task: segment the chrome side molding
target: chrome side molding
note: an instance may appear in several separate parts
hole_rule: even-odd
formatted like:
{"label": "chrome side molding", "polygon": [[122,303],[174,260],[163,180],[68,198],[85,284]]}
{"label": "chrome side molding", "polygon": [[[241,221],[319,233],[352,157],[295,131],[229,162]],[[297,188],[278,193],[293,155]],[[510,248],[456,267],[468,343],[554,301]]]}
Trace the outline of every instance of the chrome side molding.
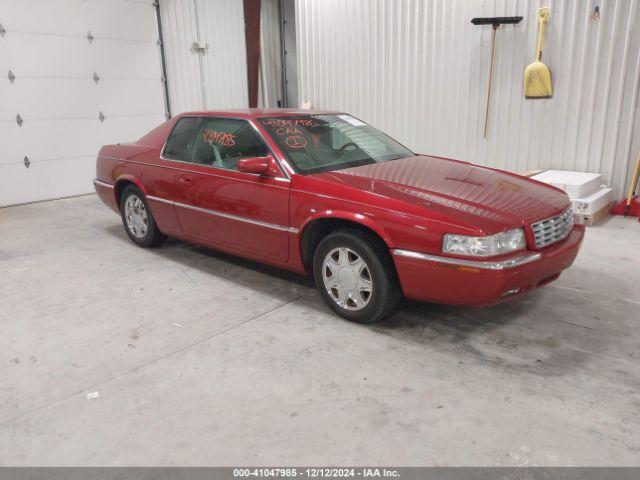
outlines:
{"label": "chrome side molding", "polygon": [[158,197],[147,195],[145,198],[148,200],[157,201],[155,202],[163,203],[171,205],[174,205],[175,202],[171,201]]}
{"label": "chrome side molding", "polygon": [[429,261],[489,270],[502,270],[512,268],[538,260],[542,257],[540,253],[530,253],[504,260],[494,261],[479,261],[453,258],[428,254],[408,250],[394,249],[393,254],[397,256]]}

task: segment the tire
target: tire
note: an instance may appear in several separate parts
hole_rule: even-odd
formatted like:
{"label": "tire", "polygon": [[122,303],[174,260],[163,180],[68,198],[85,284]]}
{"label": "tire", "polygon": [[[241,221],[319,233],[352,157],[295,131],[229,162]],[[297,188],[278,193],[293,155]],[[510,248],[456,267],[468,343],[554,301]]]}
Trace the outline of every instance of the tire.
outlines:
{"label": "tire", "polygon": [[129,185],[124,190],[121,196],[120,203],[121,217],[126,233],[133,242],[142,247],[152,247],[160,245],[167,237],[160,232],[149,208],[143,193],[135,185]]}
{"label": "tire", "polygon": [[375,236],[359,230],[340,230],[325,237],[316,248],[313,261],[313,272],[316,285],[327,304],[339,315],[350,321],[363,324],[373,324],[383,319],[391,313],[402,297],[401,291],[393,263],[386,245]]}

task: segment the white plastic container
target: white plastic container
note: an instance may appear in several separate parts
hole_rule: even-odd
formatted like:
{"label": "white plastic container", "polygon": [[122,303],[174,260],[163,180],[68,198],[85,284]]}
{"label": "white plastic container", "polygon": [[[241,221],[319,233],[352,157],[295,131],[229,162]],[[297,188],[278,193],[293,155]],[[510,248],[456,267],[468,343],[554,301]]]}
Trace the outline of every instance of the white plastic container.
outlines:
{"label": "white plastic container", "polygon": [[571,199],[584,197],[598,190],[603,182],[602,178],[602,174],[567,171],[548,170],[531,177],[536,180],[552,185],[565,191]]}
{"label": "white plastic container", "polygon": [[610,204],[613,198],[612,188],[602,187],[594,193],[592,193],[580,198],[572,198],[571,200],[574,213],[581,215],[591,215],[597,212],[602,208]]}

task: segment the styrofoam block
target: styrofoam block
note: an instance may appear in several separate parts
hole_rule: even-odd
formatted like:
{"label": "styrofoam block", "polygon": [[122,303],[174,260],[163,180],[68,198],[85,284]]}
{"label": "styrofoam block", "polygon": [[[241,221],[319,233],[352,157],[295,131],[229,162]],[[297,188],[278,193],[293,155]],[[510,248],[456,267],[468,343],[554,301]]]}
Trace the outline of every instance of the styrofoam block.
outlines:
{"label": "styrofoam block", "polygon": [[531,178],[554,186],[563,190],[568,194],[570,198],[579,198],[589,194],[597,190],[602,185],[602,174],[568,171],[548,170],[539,174],[535,175]]}
{"label": "styrofoam block", "polygon": [[613,195],[613,189],[605,187],[596,191],[596,192],[580,198],[571,199],[573,211],[577,214],[581,214],[590,215],[595,213],[605,206],[611,203]]}

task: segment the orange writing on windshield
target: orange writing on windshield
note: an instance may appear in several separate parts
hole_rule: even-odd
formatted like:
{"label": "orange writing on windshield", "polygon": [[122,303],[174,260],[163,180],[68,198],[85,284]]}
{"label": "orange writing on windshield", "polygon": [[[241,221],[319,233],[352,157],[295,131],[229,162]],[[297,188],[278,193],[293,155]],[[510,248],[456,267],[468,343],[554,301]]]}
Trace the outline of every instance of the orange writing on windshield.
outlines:
{"label": "orange writing on windshield", "polygon": [[303,132],[297,128],[293,127],[281,127],[276,130],[277,134],[281,136],[302,135],[305,133]]}
{"label": "orange writing on windshield", "polygon": [[303,136],[299,135],[294,135],[287,137],[285,141],[288,147],[294,149],[303,148],[307,146],[307,141]]}
{"label": "orange writing on windshield", "polygon": [[299,125],[300,126],[310,127],[317,126],[318,122],[314,120],[310,119],[270,119],[263,122],[266,125],[272,127],[295,126]]}

